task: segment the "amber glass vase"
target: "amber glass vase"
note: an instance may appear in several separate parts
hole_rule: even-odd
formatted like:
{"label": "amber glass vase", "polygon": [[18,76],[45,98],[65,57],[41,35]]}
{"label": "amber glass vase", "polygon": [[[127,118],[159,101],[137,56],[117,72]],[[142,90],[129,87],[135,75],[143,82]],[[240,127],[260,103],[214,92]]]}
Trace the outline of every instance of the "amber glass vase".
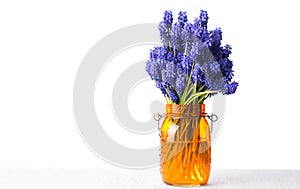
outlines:
{"label": "amber glass vase", "polygon": [[166,116],[163,122],[160,131],[161,153],[161,157],[160,169],[163,181],[167,184],[178,186],[198,186],[207,184],[210,175],[211,153],[211,145],[210,128],[206,118],[205,109],[205,105],[203,104],[180,105],[174,104],[166,104]]}

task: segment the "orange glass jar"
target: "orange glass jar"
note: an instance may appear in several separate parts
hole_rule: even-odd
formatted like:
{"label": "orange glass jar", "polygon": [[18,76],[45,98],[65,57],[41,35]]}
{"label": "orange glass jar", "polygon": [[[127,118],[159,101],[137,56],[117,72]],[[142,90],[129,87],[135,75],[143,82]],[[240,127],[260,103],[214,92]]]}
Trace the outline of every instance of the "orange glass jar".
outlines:
{"label": "orange glass jar", "polygon": [[207,184],[210,175],[211,155],[211,143],[210,128],[206,118],[205,109],[205,105],[203,104],[180,105],[176,104],[166,104],[166,116],[162,124],[160,131],[161,152],[160,169],[163,180],[166,184],[180,186],[198,186]]}

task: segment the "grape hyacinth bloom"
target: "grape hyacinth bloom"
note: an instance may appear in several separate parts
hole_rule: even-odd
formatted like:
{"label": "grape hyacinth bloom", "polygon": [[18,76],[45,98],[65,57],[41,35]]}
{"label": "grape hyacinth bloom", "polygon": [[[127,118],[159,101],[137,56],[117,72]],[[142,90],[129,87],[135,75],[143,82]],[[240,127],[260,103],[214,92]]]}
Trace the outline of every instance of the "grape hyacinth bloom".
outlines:
{"label": "grape hyacinth bloom", "polygon": [[172,90],[174,89],[168,88],[168,93],[170,97],[171,101],[177,104],[179,103],[179,99],[177,94],[176,91]]}
{"label": "grape hyacinth bloom", "polygon": [[207,12],[208,11],[201,10],[200,13],[200,18],[199,16],[200,20],[201,27],[202,27],[206,29],[207,28],[208,18],[209,18]]}
{"label": "grape hyacinth bloom", "polygon": [[209,46],[212,48],[216,48],[220,46],[221,44],[222,36],[222,32],[220,28],[218,28],[212,31],[210,31],[209,42]]}
{"label": "grape hyacinth bloom", "polygon": [[192,72],[191,77],[192,82],[197,84],[197,86],[206,85],[207,85],[208,88],[208,86],[206,82],[207,82],[207,79],[205,77],[203,71],[202,73],[202,69],[199,63],[196,63]]}
{"label": "grape hyacinth bloom", "polygon": [[170,36],[171,38],[171,46],[176,49],[182,52],[183,50],[183,44],[182,40],[183,41],[181,33],[182,29],[177,23],[172,27]]}
{"label": "grape hyacinth bloom", "polygon": [[167,46],[168,45],[168,41],[169,35],[168,37],[169,33],[168,28],[166,23],[162,22],[160,22],[158,28],[158,29],[160,33],[160,37],[163,44],[163,46]]}
{"label": "grape hyacinth bloom", "polygon": [[176,79],[176,84],[175,88],[177,93],[179,97],[181,97],[185,88],[186,84],[186,75],[185,77],[184,73],[180,73],[180,75],[179,73]]}
{"label": "grape hyacinth bloom", "polygon": [[234,82],[227,84],[226,85],[226,89],[225,94],[234,94],[235,93],[237,88],[239,84],[238,83],[234,81]]}
{"label": "grape hyacinth bloom", "polygon": [[163,20],[164,18],[164,23],[171,25],[173,22],[173,16],[172,11],[165,11],[164,16]]}
{"label": "grape hyacinth bloom", "polygon": [[166,79],[165,81],[173,86],[174,86],[174,84],[176,80],[176,69],[177,69],[175,64],[171,62],[169,62],[166,64],[165,75],[166,73],[165,78],[166,76],[165,80]]}
{"label": "grape hyacinth bloom", "polygon": [[156,87],[160,89],[163,95],[166,96],[167,94],[167,93],[163,84],[161,83],[163,82],[157,81],[156,82]]}
{"label": "grape hyacinth bloom", "polygon": [[192,59],[187,56],[186,55],[183,59],[182,63],[181,63],[183,71],[188,75],[190,74],[192,67],[193,62]]}
{"label": "grape hyacinth bloom", "polygon": [[186,22],[188,21],[187,14],[185,11],[180,11],[178,15],[178,23],[180,28],[184,28]]}
{"label": "grape hyacinth bloom", "polygon": [[163,21],[160,22],[158,28],[161,37],[162,45],[154,48],[150,51],[150,57],[146,64],[145,70],[156,83],[156,87],[160,89],[166,98],[168,103],[184,104],[187,103],[203,103],[203,100],[217,93],[221,93],[225,95],[234,94],[239,84],[232,80],[234,75],[233,64],[229,57],[232,52],[231,46],[227,44],[222,47],[222,31],[220,27],[209,31],[207,26],[209,17],[207,11],[201,10],[199,17],[195,18],[194,23],[188,22],[187,14],[184,10],[179,12],[177,22],[173,20],[173,15],[172,11],[165,11],[163,17]]}

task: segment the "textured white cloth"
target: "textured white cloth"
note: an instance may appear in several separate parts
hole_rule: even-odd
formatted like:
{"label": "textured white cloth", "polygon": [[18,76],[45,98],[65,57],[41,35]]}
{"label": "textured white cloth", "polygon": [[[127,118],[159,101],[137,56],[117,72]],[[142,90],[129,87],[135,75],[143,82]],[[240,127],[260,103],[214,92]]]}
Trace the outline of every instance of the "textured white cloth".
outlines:
{"label": "textured white cloth", "polygon": [[[177,189],[182,187],[174,187],[166,185],[162,183],[158,168],[139,171],[120,169],[38,169],[18,169],[0,168],[0,189],[21,189],[25,188],[36,189],[61,189],[80,189],[161,189]],[[213,170],[208,186],[196,187],[194,188],[225,189],[300,189],[300,171],[294,170]]]}

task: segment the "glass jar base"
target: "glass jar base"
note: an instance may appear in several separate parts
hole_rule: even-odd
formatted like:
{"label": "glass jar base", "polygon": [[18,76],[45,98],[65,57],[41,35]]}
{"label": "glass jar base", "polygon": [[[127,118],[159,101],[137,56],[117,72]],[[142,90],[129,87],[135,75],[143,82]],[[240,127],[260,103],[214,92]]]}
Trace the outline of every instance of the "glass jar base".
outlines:
{"label": "glass jar base", "polygon": [[188,187],[186,188],[190,187],[194,187],[205,186],[208,184],[206,183],[201,184],[199,183],[191,183],[193,184],[189,183],[170,183],[166,181],[163,181],[165,184],[176,187]]}

